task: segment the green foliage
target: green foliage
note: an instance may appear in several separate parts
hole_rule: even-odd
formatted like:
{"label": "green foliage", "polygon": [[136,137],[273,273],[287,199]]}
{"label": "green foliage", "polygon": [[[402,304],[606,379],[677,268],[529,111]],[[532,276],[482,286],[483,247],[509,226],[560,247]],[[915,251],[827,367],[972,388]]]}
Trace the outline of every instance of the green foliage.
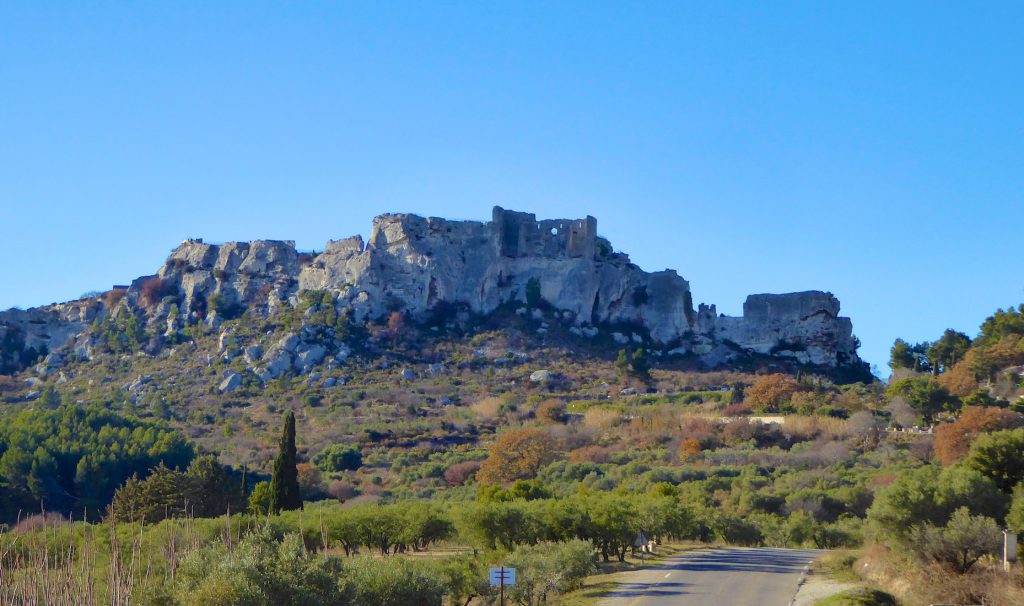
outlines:
{"label": "green foliage", "polygon": [[271,486],[269,482],[263,481],[256,484],[253,488],[253,490],[248,499],[248,512],[256,516],[271,514]]}
{"label": "green foliage", "polygon": [[223,319],[228,320],[235,319],[241,316],[245,310],[245,306],[218,292],[214,292],[209,295],[207,302],[207,309],[215,311],[217,315]]}
{"label": "green foliage", "polygon": [[1024,484],[1018,484],[1014,489],[1010,510],[1006,518],[1006,526],[1019,534],[1024,532]]}
{"label": "green foliage", "polygon": [[245,537],[235,550],[228,550],[219,545],[195,552],[186,559],[178,575],[177,600],[182,606],[250,606],[273,604],[296,606],[347,606],[354,603],[349,594],[349,589],[339,584],[337,579],[342,573],[341,561],[336,558],[314,556],[308,553],[298,535],[290,534],[280,542],[276,540],[269,526],[261,525]]}
{"label": "green foliage", "polygon": [[303,508],[298,479],[296,446],[295,441],[295,418],[293,410],[288,410],[285,414],[278,454],[273,465],[270,489],[271,495],[269,508],[272,513]]}
{"label": "green foliage", "polygon": [[382,606],[441,606],[445,592],[444,577],[437,574],[428,564],[402,559],[375,559],[361,558],[347,564],[342,584],[352,595],[351,605],[372,604]]}
{"label": "green foliage", "polygon": [[933,379],[921,376],[911,376],[894,381],[886,390],[886,396],[890,399],[899,397],[904,399],[914,410],[924,418],[925,422],[930,422],[934,415],[945,410],[953,410],[959,407],[959,401]]}
{"label": "green foliage", "polygon": [[0,495],[4,519],[11,520],[19,510],[38,510],[40,502],[49,510],[81,515],[84,509],[90,516],[97,515],[110,501],[117,487],[131,476],[145,477],[153,467],[162,464],[172,468],[182,468],[190,463],[194,455],[193,447],[178,433],[162,425],[124,416],[98,407],[61,405],[55,409],[28,409],[8,418],[0,427],[0,475],[8,487]]}
{"label": "green foliage", "polygon": [[965,464],[991,478],[1002,491],[1009,493],[1013,488],[1024,480],[1024,428],[1000,431],[980,435],[973,444],[966,459]]}
{"label": "green foliage", "polygon": [[898,606],[898,602],[889,594],[879,590],[868,588],[855,588],[829,597],[816,603],[816,606]]}
{"label": "green foliage", "polygon": [[926,342],[911,344],[898,337],[894,343],[890,351],[890,357],[889,366],[894,370],[902,368],[913,370],[917,372],[927,372],[931,371],[931,367],[927,354],[929,348],[931,344]]}
{"label": "green foliage", "polygon": [[553,496],[552,492],[537,479],[525,480],[520,479],[515,481],[510,487],[506,488],[496,484],[481,485],[478,490],[477,497],[480,502],[506,502],[520,499],[525,500],[547,499]]}
{"label": "green foliage", "polygon": [[731,512],[720,512],[712,518],[710,526],[718,539],[730,544],[746,546],[760,545],[764,541],[764,536],[760,527],[752,520]]}
{"label": "green foliage", "polygon": [[921,372],[931,372],[937,375],[947,370],[964,358],[971,345],[971,339],[965,334],[948,328],[939,340],[932,343],[924,342],[911,345],[902,339],[897,338],[891,348],[889,366],[894,370],[903,368]]}
{"label": "green foliage", "polygon": [[995,520],[984,516],[972,515],[966,506],[956,509],[945,528],[926,523],[913,529],[912,540],[919,558],[948,565],[957,573],[962,574],[968,572],[981,557],[988,554],[995,554],[1002,545],[1002,533]]}
{"label": "green foliage", "polygon": [[579,539],[560,543],[547,543],[517,547],[507,559],[508,565],[516,569],[516,584],[506,590],[511,599],[521,604],[532,605],[546,604],[549,597],[573,591],[582,587],[585,578],[598,570],[594,562],[592,545]]}
{"label": "green foliage", "polygon": [[637,348],[631,353],[626,349],[619,350],[615,363],[616,369],[623,378],[632,377],[645,381],[650,381],[650,363],[643,349]]}
{"label": "green foliage", "polygon": [[941,470],[936,465],[929,465],[903,474],[891,485],[878,493],[868,513],[868,517],[876,531],[882,536],[893,538],[899,544],[908,545],[912,528],[928,524],[935,526],[944,526],[955,511],[966,507],[970,513],[1001,520],[1006,514],[1009,499],[990,478],[973,469],[960,466],[951,467]]}
{"label": "green foliage", "polygon": [[338,444],[333,444],[324,449],[320,454],[316,455],[313,459],[314,464],[324,471],[331,472],[338,472],[359,469],[363,463],[362,455],[359,449],[351,446],[346,446]]}
{"label": "green foliage", "polygon": [[1024,335],[1024,304],[1020,304],[1017,309],[1010,307],[1005,312],[1001,309],[984,321],[980,329],[981,335],[978,340],[985,345],[994,344],[1004,337],[1011,335]]}
{"label": "green foliage", "polygon": [[927,349],[926,357],[935,375],[945,371],[964,358],[971,345],[971,339],[965,334],[948,328],[939,340],[935,342]]}
{"label": "green foliage", "polygon": [[193,516],[202,518],[219,516],[229,512],[238,512],[244,509],[244,497],[241,484],[210,455],[199,457],[193,461],[186,471],[178,471],[159,466],[145,479],[131,478],[115,493],[108,511],[117,519],[153,523],[169,517]]}
{"label": "green foliage", "polygon": [[92,332],[101,350],[111,353],[133,353],[139,351],[149,338],[145,331],[142,317],[129,308],[120,308],[119,313],[106,315],[102,320],[96,320],[92,326]]}

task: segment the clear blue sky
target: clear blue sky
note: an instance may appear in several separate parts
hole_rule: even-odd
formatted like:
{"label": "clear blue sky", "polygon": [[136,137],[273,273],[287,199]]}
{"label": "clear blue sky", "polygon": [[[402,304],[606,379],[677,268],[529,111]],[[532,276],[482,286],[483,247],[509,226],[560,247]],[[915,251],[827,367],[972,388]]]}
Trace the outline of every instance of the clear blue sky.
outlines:
{"label": "clear blue sky", "polygon": [[883,368],[893,338],[931,339],[949,326],[972,334],[992,310],[1024,301],[1024,69],[1024,3],[926,2],[621,2],[587,2],[262,3],[258,2],[7,2],[0,13],[0,307],[44,305],[154,272],[179,240],[295,239],[301,249],[320,249],[328,239],[368,232],[374,214],[404,212],[486,220],[494,203],[551,217],[598,216],[600,232],[647,270],[674,268],[690,281],[697,302],[715,302],[721,312],[738,314],[747,293],[820,289],[835,292],[863,342],[862,354]]}

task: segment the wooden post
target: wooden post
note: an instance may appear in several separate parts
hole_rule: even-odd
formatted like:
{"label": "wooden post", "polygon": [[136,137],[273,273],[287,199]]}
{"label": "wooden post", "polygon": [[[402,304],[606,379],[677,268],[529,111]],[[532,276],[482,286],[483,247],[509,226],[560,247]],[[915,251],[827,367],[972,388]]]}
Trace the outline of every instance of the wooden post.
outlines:
{"label": "wooden post", "polygon": [[504,568],[502,565],[500,568],[500,606],[504,606],[504,583],[505,579]]}

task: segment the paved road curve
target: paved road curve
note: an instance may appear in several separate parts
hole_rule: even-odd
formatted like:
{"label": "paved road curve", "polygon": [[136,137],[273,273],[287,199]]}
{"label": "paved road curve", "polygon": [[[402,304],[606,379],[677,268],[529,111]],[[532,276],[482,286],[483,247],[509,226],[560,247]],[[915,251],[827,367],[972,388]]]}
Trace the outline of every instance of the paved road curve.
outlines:
{"label": "paved road curve", "polygon": [[808,550],[724,548],[685,553],[663,560],[657,568],[636,571],[619,582],[615,591],[603,602],[604,606],[787,606],[797,592],[799,579],[806,566],[819,555],[820,551]]}

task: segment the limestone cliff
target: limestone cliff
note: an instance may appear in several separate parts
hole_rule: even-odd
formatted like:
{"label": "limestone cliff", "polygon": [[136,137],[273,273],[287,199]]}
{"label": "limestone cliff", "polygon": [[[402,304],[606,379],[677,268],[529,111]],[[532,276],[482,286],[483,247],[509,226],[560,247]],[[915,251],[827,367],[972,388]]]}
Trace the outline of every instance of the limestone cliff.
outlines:
{"label": "limestone cliff", "polygon": [[[689,283],[674,271],[644,272],[597,234],[597,221],[592,217],[576,220],[537,220],[534,215],[495,207],[491,222],[456,221],[405,214],[387,214],[376,217],[367,242],[358,236],[328,243],[321,254],[299,253],[292,241],[260,241],[216,245],[188,239],[175,249],[156,275],[136,279],[118,302],[109,297],[25,311],[0,312],[0,338],[14,335],[34,351],[72,348],[80,355],[88,355],[88,327],[92,321],[126,308],[142,314],[155,334],[171,335],[195,321],[215,325],[241,311],[270,316],[283,307],[294,305],[300,290],[324,290],[336,294],[339,308],[348,308],[356,321],[377,320],[396,310],[420,319],[443,306],[486,315],[505,305],[516,308],[542,304],[559,311],[559,319],[573,324],[575,334],[593,337],[602,329],[665,353],[698,356],[709,367],[720,366],[741,355],[772,356],[829,369],[860,365],[850,319],[839,316],[839,301],[829,293],[814,291],[777,295],[750,295],[742,317],[717,316],[714,306],[693,307]],[[294,361],[303,351],[281,347]],[[265,362],[257,374],[274,376]]]}
{"label": "limestone cliff", "polygon": [[577,324],[633,324],[644,327],[656,342],[669,342],[688,331],[692,308],[688,283],[672,271],[648,274],[629,262],[628,256],[613,252],[610,243],[596,236],[596,219],[536,221],[535,215],[494,209],[492,223],[460,222],[409,215],[384,215],[376,218],[369,241],[364,247],[358,239],[329,244],[327,250],[299,273],[299,289],[327,289],[342,292],[360,318],[375,318],[397,308],[419,316],[441,303],[464,305],[475,313],[486,314],[509,301],[526,302],[531,288],[536,288],[540,298],[556,309],[568,312]]}

